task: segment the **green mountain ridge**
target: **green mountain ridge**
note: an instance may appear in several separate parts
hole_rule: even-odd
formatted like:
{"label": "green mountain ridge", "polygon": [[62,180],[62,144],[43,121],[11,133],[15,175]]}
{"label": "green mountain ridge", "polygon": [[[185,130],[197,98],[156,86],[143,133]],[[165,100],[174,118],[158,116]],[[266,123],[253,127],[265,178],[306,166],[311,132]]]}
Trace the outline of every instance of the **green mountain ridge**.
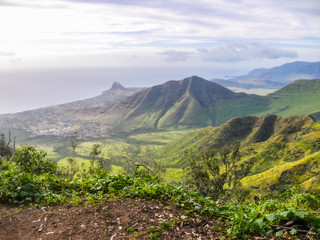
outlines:
{"label": "green mountain ridge", "polygon": [[112,128],[122,131],[127,131],[143,129],[146,130],[196,128],[208,126],[217,126],[234,117],[250,116],[251,115],[260,116],[274,114],[282,116],[301,115],[319,111],[320,109],[320,80],[298,80],[275,92],[266,96],[260,96],[252,94],[239,93],[235,93],[219,85],[201,78],[194,76],[180,81],[170,81],[164,84],[156,86],[132,95],[120,102],[110,106],[95,116],[95,120],[104,123],[108,122],[114,124]]}
{"label": "green mountain ridge", "polygon": [[312,80],[298,80],[288,85],[277,91],[266,96],[266,97],[271,103],[269,107],[271,109],[270,113],[277,114],[282,116],[295,115],[300,115],[312,113],[316,110],[320,110],[320,79],[316,79]]}
{"label": "green mountain ridge", "polygon": [[[114,128],[128,131],[134,129],[145,129],[154,130],[170,128],[188,128],[192,127],[197,128],[212,125],[219,125],[231,118],[237,116],[244,116],[252,114],[258,111],[266,110],[268,102],[264,97],[256,95],[250,95],[243,93],[235,93],[219,85],[201,78],[195,76],[179,81],[170,81],[164,84],[156,86],[140,92],[129,97],[118,103],[113,104],[100,113],[101,117],[95,118],[102,122],[110,122],[109,119],[117,119]],[[251,104],[249,107],[244,103]]]}
{"label": "green mountain ridge", "polygon": [[162,148],[161,153],[163,154],[167,166],[175,168],[187,167],[188,163],[184,153],[187,149],[200,150],[206,147],[213,149],[218,149],[223,146],[230,146],[233,142],[240,141],[241,145],[242,163],[251,167],[249,175],[242,179],[242,184],[248,187],[269,190],[285,188],[287,185],[296,184],[300,184],[308,188],[319,187],[320,161],[320,124],[315,122],[313,118],[309,115],[288,117],[282,117],[274,115],[260,117],[253,117],[253,116],[231,119],[224,124],[216,128],[208,127],[194,131]]}
{"label": "green mountain ridge", "polygon": [[[144,90],[140,89],[127,90],[118,84],[98,97],[78,102],[20,113],[0,116],[0,129],[10,124],[10,129],[21,129],[33,132],[33,135],[46,135],[69,136],[76,131],[85,133],[88,138],[118,134],[129,134],[133,132],[157,131],[178,129],[194,129],[209,126],[218,126],[235,117],[273,115],[288,116],[308,114],[313,113],[314,119],[319,119],[317,112],[320,112],[320,79],[310,80],[298,80],[275,92],[266,96],[242,93],[235,93],[217,84],[195,76],[178,81],[170,81]],[[119,97],[123,99],[119,103],[107,104],[111,96],[112,99]],[[124,94],[130,95],[124,99]]]}

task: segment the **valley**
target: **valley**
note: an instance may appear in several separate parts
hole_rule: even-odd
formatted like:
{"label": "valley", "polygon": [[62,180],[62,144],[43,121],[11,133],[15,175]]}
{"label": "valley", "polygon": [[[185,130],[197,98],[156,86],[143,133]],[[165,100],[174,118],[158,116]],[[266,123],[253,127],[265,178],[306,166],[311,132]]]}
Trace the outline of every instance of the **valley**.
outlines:
{"label": "valley", "polygon": [[[192,76],[178,81],[171,81],[148,88],[126,88],[115,82],[112,88],[93,98],[19,113],[0,115],[0,132],[4,133],[1,148],[14,152],[12,156],[0,155],[0,201],[24,204],[28,203],[61,204],[70,203],[74,205],[87,203],[102,204],[105,197],[113,199],[113,203],[121,208],[122,197],[132,199],[160,201],[166,205],[166,201],[173,202],[178,208],[172,211],[186,210],[179,215],[179,220],[166,219],[165,226],[177,226],[177,220],[181,225],[186,217],[191,227],[195,220],[206,222],[205,216],[218,222],[212,222],[212,236],[245,237],[261,234],[266,237],[285,236],[318,236],[316,228],[320,228],[318,202],[320,183],[320,79],[297,80],[265,96],[234,92],[218,84],[196,76]],[[138,231],[130,226],[125,226],[138,236],[158,234],[176,236],[171,227],[163,227],[160,220],[159,225],[145,226]],[[243,216],[237,215],[240,207],[241,214],[247,215],[254,224],[247,229]],[[291,222],[299,222],[302,232],[296,231],[296,227],[285,227]],[[34,164],[39,164],[33,169],[45,172],[38,175],[32,171],[26,172]],[[127,236],[132,233],[119,230],[117,234]],[[141,222],[136,219],[135,227]],[[142,230],[149,227],[156,230]],[[148,202],[152,207],[154,202]],[[6,220],[6,215],[0,217]]]}

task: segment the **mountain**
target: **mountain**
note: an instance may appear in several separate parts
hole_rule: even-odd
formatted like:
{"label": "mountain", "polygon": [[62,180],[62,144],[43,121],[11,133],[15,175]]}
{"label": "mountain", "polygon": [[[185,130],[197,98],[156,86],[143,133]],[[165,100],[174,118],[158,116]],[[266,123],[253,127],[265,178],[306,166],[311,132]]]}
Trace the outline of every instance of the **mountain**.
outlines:
{"label": "mountain", "polygon": [[269,88],[278,89],[295,80],[300,79],[313,79],[320,78],[320,62],[302,62],[298,61],[296,62],[288,63],[280,66],[269,69],[262,68],[260,69],[256,69],[243,76],[238,76],[231,79],[213,79],[211,80],[222,85],[226,87],[254,88]]}
{"label": "mountain", "polygon": [[320,187],[320,181],[319,177],[320,171],[320,124],[315,122],[312,117],[308,115],[292,117],[281,117],[274,115],[269,115],[260,118],[251,116],[239,118],[233,118],[217,128],[209,127],[194,131],[183,137],[165,146],[161,151],[163,156],[166,160],[167,167],[180,168],[188,165],[184,152],[188,149],[201,150],[204,146],[213,149],[217,149],[226,145],[229,146],[236,141],[240,141],[241,145],[240,150],[242,157],[240,164],[244,164],[251,167],[248,176],[240,180],[244,186],[252,188],[267,189],[283,189],[292,184],[300,184],[307,188]]}
{"label": "mountain", "polygon": [[266,100],[267,98],[270,103],[269,108],[270,110],[265,113],[272,114],[277,114],[282,116],[299,115],[312,113],[320,110],[320,79],[315,79],[311,80],[298,80],[286,86],[281,89],[266,96]]}
{"label": "mountain", "polygon": [[101,123],[112,123],[115,130],[128,131],[142,129],[156,130],[170,128],[188,128],[192,127],[197,128],[207,126],[217,126],[234,117],[247,116],[252,115],[261,116],[267,114],[277,114],[282,116],[301,115],[320,111],[320,79],[312,80],[298,80],[275,92],[266,96],[260,96],[241,93],[235,93],[219,85],[198,77],[194,76],[180,81],[170,81],[164,84],[153,87],[132,95],[122,101],[109,106],[104,109],[99,109],[99,112],[94,112],[92,120],[98,121]]}
{"label": "mountain", "polygon": [[[199,128],[209,126],[217,126],[234,117],[249,116],[258,116],[274,114],[283,116],[298,115],[313,113],[315,119],[319,119],[317,114],[320,110],[320,79],[312,80],[298,80],[275,92],[266,96],[241,93],[235,93],[222,86],[195,76],[178,81],[169,81],[163,84],[142,90],[132,90],[137,92],[123,99],[125,93],[133,93],[116,83],[110,90],[104,92],[98,97],[82,101],[14,114],[0,115],[0,128],[19,129],[30,131],[35,135],[56,135],[65,137],[72,135],[75,131],[80,132],[86,137],[106,136],[110,134],[127,133],[134,131],[151,131],[167,129],[174,129]],[[108,105],[109,98],[120,97],[124,100]]]}
{"label": "mountain", "polygon": [[61,137],[68,137],[73,136],[75,132],[79,132],[85,138],[105,136],[109,133],[109,127],[100,125],[99,123],[92,121],[88,121],[88,119],[85,115],[79,116],[74,115],[71,113],[79,112],[83,109],[98,109],[100,108],[121,100],[137,92],[144,90],[144,88],[125,88],[119,82],[114,82],[110,89],[102,92],[101,95],[91,98],[74,102],[27,111],[11,114],[0,115],[0,131],[5,132],[9,130],[12,131],[19,130],[16,135],[20,135],[20,131],[22,130],[22,138],[25,138],[26,132],[29,132],[31,137],[46,135],[53,135]]}
{"label": "mountain", "polygon": [[179,128],[192,127],[197,128],[210,125],[218,125],[235,116],[243,116],[252,114],[258,111],[266,110],[265,107],[269,101],[260,96],[241,93],[235,93],[219,85],[201,78],[194,76],[180,81],[170,81],[160,85],[152,87],[131,96],[119,102],[105,108],[104,110],[100,109],[92,114],[94,120],[104,123],[114,123],[113,127],[122,131],[128,131],[142,129],[140,128],[154,130],[168,128]]}
{"label": "mountain", "polygon": [[[178,81],[169,81],[160,85],[145,89],[126,89],[118,83],[113,84],[111,89],[103,92],[100,96],[82,101],[14,114],[0,115],[0,128],[13,129],[23,129],[30,132],[34,135],[56,135],[65,137],[80,131],[87,137],[104,136],[115,133],[126,133],[139,130],[148,131],[167,129],[199,128],[207,126],[217,126],[234,117],[248,116],[253,115],[258,116],[276,114],[283,116],[308,114],[313,113],[316,120],[318,118],[316,113],[320,111],[320,79],[312,80],[298,80],[275,92],[266,96],[241,93],[235,93],[222,86],[199,77],[194,76]],[[118,98],[123,100],[110,104],[107,103]],[[133,94],[125,98],[125,94]]]}
{"label": "mountain", "polygon": [[78,108],[89,107],[93,107],[104,106],[121,100],[131,95],[140,91],[144,90],[146,88],[126,88],[119,83],[118,82],[114,82],[109,90],[104,91],[98,96],[91,98],[87,99],[59,105],[59,107],[72,108],[76,107]]}

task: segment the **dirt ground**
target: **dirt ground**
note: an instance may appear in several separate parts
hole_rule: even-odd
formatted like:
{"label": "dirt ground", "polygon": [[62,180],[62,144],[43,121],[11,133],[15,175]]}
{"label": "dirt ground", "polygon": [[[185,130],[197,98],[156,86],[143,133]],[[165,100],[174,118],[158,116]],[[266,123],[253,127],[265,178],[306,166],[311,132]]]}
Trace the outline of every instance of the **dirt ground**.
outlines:
{"label": "dirt ground", "polygon": [[[144,239],[179,240],[190,240],[225,239],[222,233],[216,231],[218,223],[212,219],[196,216],[188,217],[184,210],[174,206],[169,202],[163,204],[155,201],[151,201],[132,199],[123,199],[110,201],[94,205],[68,206],[50,206],[38,208],[32,207],[20,207],[0,204],[0,240],[101,240]],[[275,239],[320,239],[319,235],[312,237],[305,235],[299,237],[291,236],[287,233],[283,237]],[[261,240],[270,238],[256,236],[249,239]]]}
{"label": "dirt ground", "polygon": [[123,199],[125,200],[110,201],[98,205],[82,206],[52,206],[40,208],[21,208],[5,205],[0,205],[0,240],[18,240],[22,239],[27,240],[55,240],[83,240],[106,239],[110,240],[127,239],[195,239],[199,240],[210,239],[221,239],[222,234],[216,233],[213,229],[215,222],[209,220],[193,218],[189,218],[184,215],[184,211],[169,204],[164,205],[158,202],[132,199]]}

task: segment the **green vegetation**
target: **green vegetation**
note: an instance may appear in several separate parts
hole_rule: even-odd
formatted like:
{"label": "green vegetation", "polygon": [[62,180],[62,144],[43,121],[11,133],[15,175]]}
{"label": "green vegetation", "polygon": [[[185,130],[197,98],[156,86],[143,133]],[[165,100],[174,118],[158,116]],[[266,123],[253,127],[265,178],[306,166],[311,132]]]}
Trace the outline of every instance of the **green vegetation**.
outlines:
{"label": "green vegetation", "polygon": [[[25,204],[68,204],[97,203],[113,198],[121,198],[125,197],[156,200],[162,202],[169,202],[185,209],[185,218],[205,217],[214,218],[217,222],[216,230],[224,232],[226,236],[247,238],[254,235],[263,235],[271,237],[307,234],[310,239],[320,227],[320,124],[315,122],[310,116],[290,117],[284,118],[273,115],[260,117],[234,118],[217,128],[209,127],[190,132],[178,138],[183,132],[160,132],[151,134],[139,133],[120,140],[100,139],[84,142],[76,137],[65,142],[64,151],[57,147],[62,143],[53,143],[54,147],[48,147],[49,150],[59,150],[66,155],[57,164],[48,160],[46,152],[35,147],[25,146],[15,149],[13,142],[2,137],[1,149],[7,149],[6,154],[2,154],[0,160],[0,201],[4,203]],[[184,219],[177,219],[172,222],[160,222],[155,228],[146,230],[148,235],[153,239],[161,238],[161,233],[184,221]],[[129,226],[126,230],[136,236],[135,228]],[[164,145],[170,139],[178,139]]]}
{"label": "green vegetation", "polygon": [[[201,215],[216,219],[223,224],[218,225],[216,230],[223,231],[228,236],[246,237],[258,234],[273,236],[289,231],[292,236],[306,231],[311,239],[316,230],[302,230],[300,228],[281,226],[289,221],[306,223],[302,225],[305,229],[309,223],[320,229],[320,215],[319,211],[320,195],[316,192],[303,192],[298,188],[292,188],[283,193],[279,199],[268,199],[261,196],[257,201],[250,198],[243,199],[241,203],[234,200],[233,204],[228,203],[221,205],[209,197],[202,196],[183,188],[160,182],[156,176],[143,174],[139,174],[134,177],[124,174],[113,175],[104,170],[96,168],[94,176],[71,179],[59,176],[59,170],[51,168],[51,163],[42,160],[42,152],[26,147],[19,154],[31,157],[29,163],[36,166],[41,159],[43,164],[37,174],[30,172],[26,166],[22,167],[20,163],[8,161],[3,161],[0,166],[0,201],[4,203],[29,204],[80,204],[84,202],[95,203],[107,200],[110,197],[130,197],[144,199],[154,199],[158,201],[165,201],[169,200],[174,204],[185,209],[187,218],[192,218],[197,215]],[[174,220],[170,222],[159,222],[158,227],[150,230],[150,238],[159,238],[162,231],[171,227],[183,220]],[[127,231],[135,231],[132,227]]]}
{"label": "green vegetation", "polygon": [[186,156],[190,166],[190,173],[193,183],[200,194],[210,196],[214,199],[219,199],[219,197],[235,190],[238,186],[241,179],[249,173],[250,166],[239,165],[240,158],[241,158],[239,150],[240,144],[238,141],[234,146],[230,147],[225,146],[220,148],[217,153],[211,148],[204,149],[198,152],[186,151]]}
{"label": "green vegetation", "polygon": [[272,103],[269,105],[267,113],[276,114],[282,116],[289,116],[307,114],[315,112],[320,110],[320,96],[319,92],[320,86],[320,78],[315,80],[298,80],[277,91],[266,96],[268,100]]}
{"label": "green vegetation", "polygon": [[[260,118],[254,117],[236,118],[229,121],[223,125],[217,128],[209,127],[197,130],[188,134],[182,138],[172,142],[160,149],[162,155],[164,159],[164,164],[178,174],[178,169],[182,167],[182,172],[188,173],[190,164],[190,157],[184,153],[186,151],[204,154],[209,149],[215,151],[226,144],[231,145],[233,142],[240,141],[240,153],[242,157],[238,164],[241,169],[241,165],[245,166],[249,171],[247,176],[241,176],[241,184],[255,192],[283,191],[293,184],[298,184],[309,189],[318,189],[319,183],[319,175],[320,163],[319,159],[320,143],[320,138],[319,123],[315,123],[311,118],[307,116],[282,118],[272,115]],[[201,155],[196,158],[195,164],[199,164],[199,169],[209,169],[208,164],[201,166]],[[171,176],[175,174],[170,170]]]}
{"label": "green vegetation", "polygon": [[170,81],[164,84],[141,91],[112,106],[102,115],[94,116],[94,119],[99,122],[111,124],[113,129],[117,132],[128,133],[134,131],[152,131],[162,129],[186,129],[220,125],[234,117],[253,116],[262,116],[266,114],[277,114],[281,116],[290,116],[314,113],[317,118],[317,113],[320,109],[320,79],[310,80],[298,80],[277,91],[266,96],[260,96],[252,94],[239,93],[235,93],[219,85],[201,78],[194,76],[180,81]]}

